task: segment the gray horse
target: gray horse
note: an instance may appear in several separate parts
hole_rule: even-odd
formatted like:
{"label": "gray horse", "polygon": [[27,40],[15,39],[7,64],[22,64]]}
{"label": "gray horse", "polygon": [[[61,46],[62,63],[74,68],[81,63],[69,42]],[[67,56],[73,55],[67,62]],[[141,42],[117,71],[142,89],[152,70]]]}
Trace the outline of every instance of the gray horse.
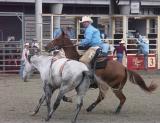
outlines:
{"label": "gray horse", "polygon": [[[41,78],[43,82],[44,95],[43,93],[42,96],[39,101],[39,103],[33,113],[34,116],[38,111],[40,107],[44,100],[46,100],[46,101],[48,112],[46,119],[46,121],[48,121],[56,110],[59,105],[61,100],[66,93],[74,89],[76,90],[77,94],[77,104],[73,119],[72,118],[72,123],[75,123],[78,115],[83,104],[83,98],[89,88],[90,84],[90,76],[91,76],[88,69],[85,64],[82,63],[74,60],[70,60],[66,58],[54,57],[47,56],[41,55],[37,55],[34,53],[31,57],[29,61],[30,64],[26,64],[25,66],[24,73],[25,75],[23,76],[27,76],[27,73],[31,72],[32,69],[27,69],[29,66],[30,68],[35,67],[40,73]],[[59,92],[55,102],[53,105],[53,107],[52,109],[50,104],[51,100],[51,97],[54,91],[59,88]]]}

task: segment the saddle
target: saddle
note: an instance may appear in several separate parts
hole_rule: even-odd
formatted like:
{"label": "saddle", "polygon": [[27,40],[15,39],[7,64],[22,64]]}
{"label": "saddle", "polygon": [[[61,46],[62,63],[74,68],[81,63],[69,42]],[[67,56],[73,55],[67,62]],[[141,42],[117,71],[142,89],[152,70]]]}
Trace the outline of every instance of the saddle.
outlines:
{"label": "saddle", "polygon": [[103,56],[101,49],[99,47],[99,50],[98,48],[94,57],[91,62],[91,70],[92,68],[94,72],[95,70],[96,69],[101,69],[105,68],[105,67],[107,64],[108,59],[107,56]]}
{"label": "saddle", "polygon": [[[96,51],[96,52],[93,58],[90,63],[91,67],[91,69],[95,71],[95,69],[101,69],[105,68],[106,65],[108,60],[107,56],[104,56],[102,53],[102,49],[100,48],[99,47]],[[87,50],[90,48],[88,47],[79,46],[78,49],[81,50]]]}

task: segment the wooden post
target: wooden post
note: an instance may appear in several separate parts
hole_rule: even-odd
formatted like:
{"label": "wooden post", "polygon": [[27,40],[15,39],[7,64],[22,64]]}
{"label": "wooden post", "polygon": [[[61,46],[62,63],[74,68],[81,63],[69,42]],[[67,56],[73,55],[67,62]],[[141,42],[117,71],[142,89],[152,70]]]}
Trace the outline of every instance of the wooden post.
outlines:
{"label": "wooden post", "polygon": [[160,16],[158,16],[158,28],[157,35],[158,33],[157,46],[157,57],[158,69],[160,69]]}
{"label": "wooden post", "polygon": [[36,0],[35,3],[35,8],[36,22],[36,38],[40,45],[40,49],[42,50],[42,0]]}
{"label": "wooden post", "polygon": [[51,34],[49,35],[51,35],[50,39],[53,40],[53,30],[54,32],[53,27],[53,23],[54,19],[53,21],[53,15],[51,15],[51,23],[50,30]]}
{"label": "wooden post", "polygon": [[[127,36],[128,32],[127,34],[128,30],[128,17],[127,16],[123,16],[123,39],[125,43],[125,47],[126,47],[128,42],[127,40]],[[126,66],[127,66],[127,59],[124,54],[123,61],[123,65]]]}
{"label": "wooden post", "polygon": [[148,17],[147,19],[146,22],[147,20],[146,27],[146,35],[150,34],[149,33],[150,27],[150,19]]}

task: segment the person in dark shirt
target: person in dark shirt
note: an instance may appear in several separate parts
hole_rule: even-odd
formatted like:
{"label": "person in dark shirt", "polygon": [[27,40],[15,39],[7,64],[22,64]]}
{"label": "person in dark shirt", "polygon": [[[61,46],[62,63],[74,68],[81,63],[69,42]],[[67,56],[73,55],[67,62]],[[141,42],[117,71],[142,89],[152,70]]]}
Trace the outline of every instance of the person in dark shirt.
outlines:
{"label": "person in dark shirt", "polygon": [[125,42],[122,40],[123,41],[119,42],[119,46],[117,46],[114,50],[113,55],[115,58],[115,54],[116,52],[117,61],[121,63],[122,63],[123,56],[123,52],[125,52],[126,57],[127,55],[126,49],[124,45]]}

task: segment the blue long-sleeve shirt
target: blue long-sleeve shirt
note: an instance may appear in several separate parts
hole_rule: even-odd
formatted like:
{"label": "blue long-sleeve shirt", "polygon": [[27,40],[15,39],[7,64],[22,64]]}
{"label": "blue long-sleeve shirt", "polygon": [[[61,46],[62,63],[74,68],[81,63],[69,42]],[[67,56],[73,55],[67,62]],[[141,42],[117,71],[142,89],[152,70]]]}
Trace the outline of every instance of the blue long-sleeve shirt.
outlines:
{"label": "blue long-sleeve shirt", "polygon": [[105,43],[101,40],[100,33],[101,32],[90,24],[85,30],[84,39],[81,40],[80,45],[84,47],[91,47],[98,46],[102,48],[102,53],[107,54],[109,50],[109,44]]}
{"label": "blue long-sleeve shirt", "polygon": [[84,37],[85,38],[81,40],[80,45],[85,47],[88,46],[90,47],[95,46],[99,46],[103,43],[100,37],[100,31],[94,27],[90,24],[85,30]]}
{"label": "blue long-sleeve shirt", "polygon": [[58,37],[62,34],[62,29],[61,28],[57,28],[54,32],[53,34],[53,38],[57,38]]}
{"label": "blue long-sleeve shirt", "polygon": [[148,54],[149,52],[149,45],[148,41],[145,40],[149,40],[143,37],[141,35],[139,39],[138,37],[137,43],[138,42],[140,46],[140,50],[141,50],[143,54]]}
{"label": "blue long-sleeve shirt", "polygon": [[72,29],[70,29],[66,31],[66,33],[69,37],[71,39],[75,39],[76,38],[75,33],[76,32]]}

